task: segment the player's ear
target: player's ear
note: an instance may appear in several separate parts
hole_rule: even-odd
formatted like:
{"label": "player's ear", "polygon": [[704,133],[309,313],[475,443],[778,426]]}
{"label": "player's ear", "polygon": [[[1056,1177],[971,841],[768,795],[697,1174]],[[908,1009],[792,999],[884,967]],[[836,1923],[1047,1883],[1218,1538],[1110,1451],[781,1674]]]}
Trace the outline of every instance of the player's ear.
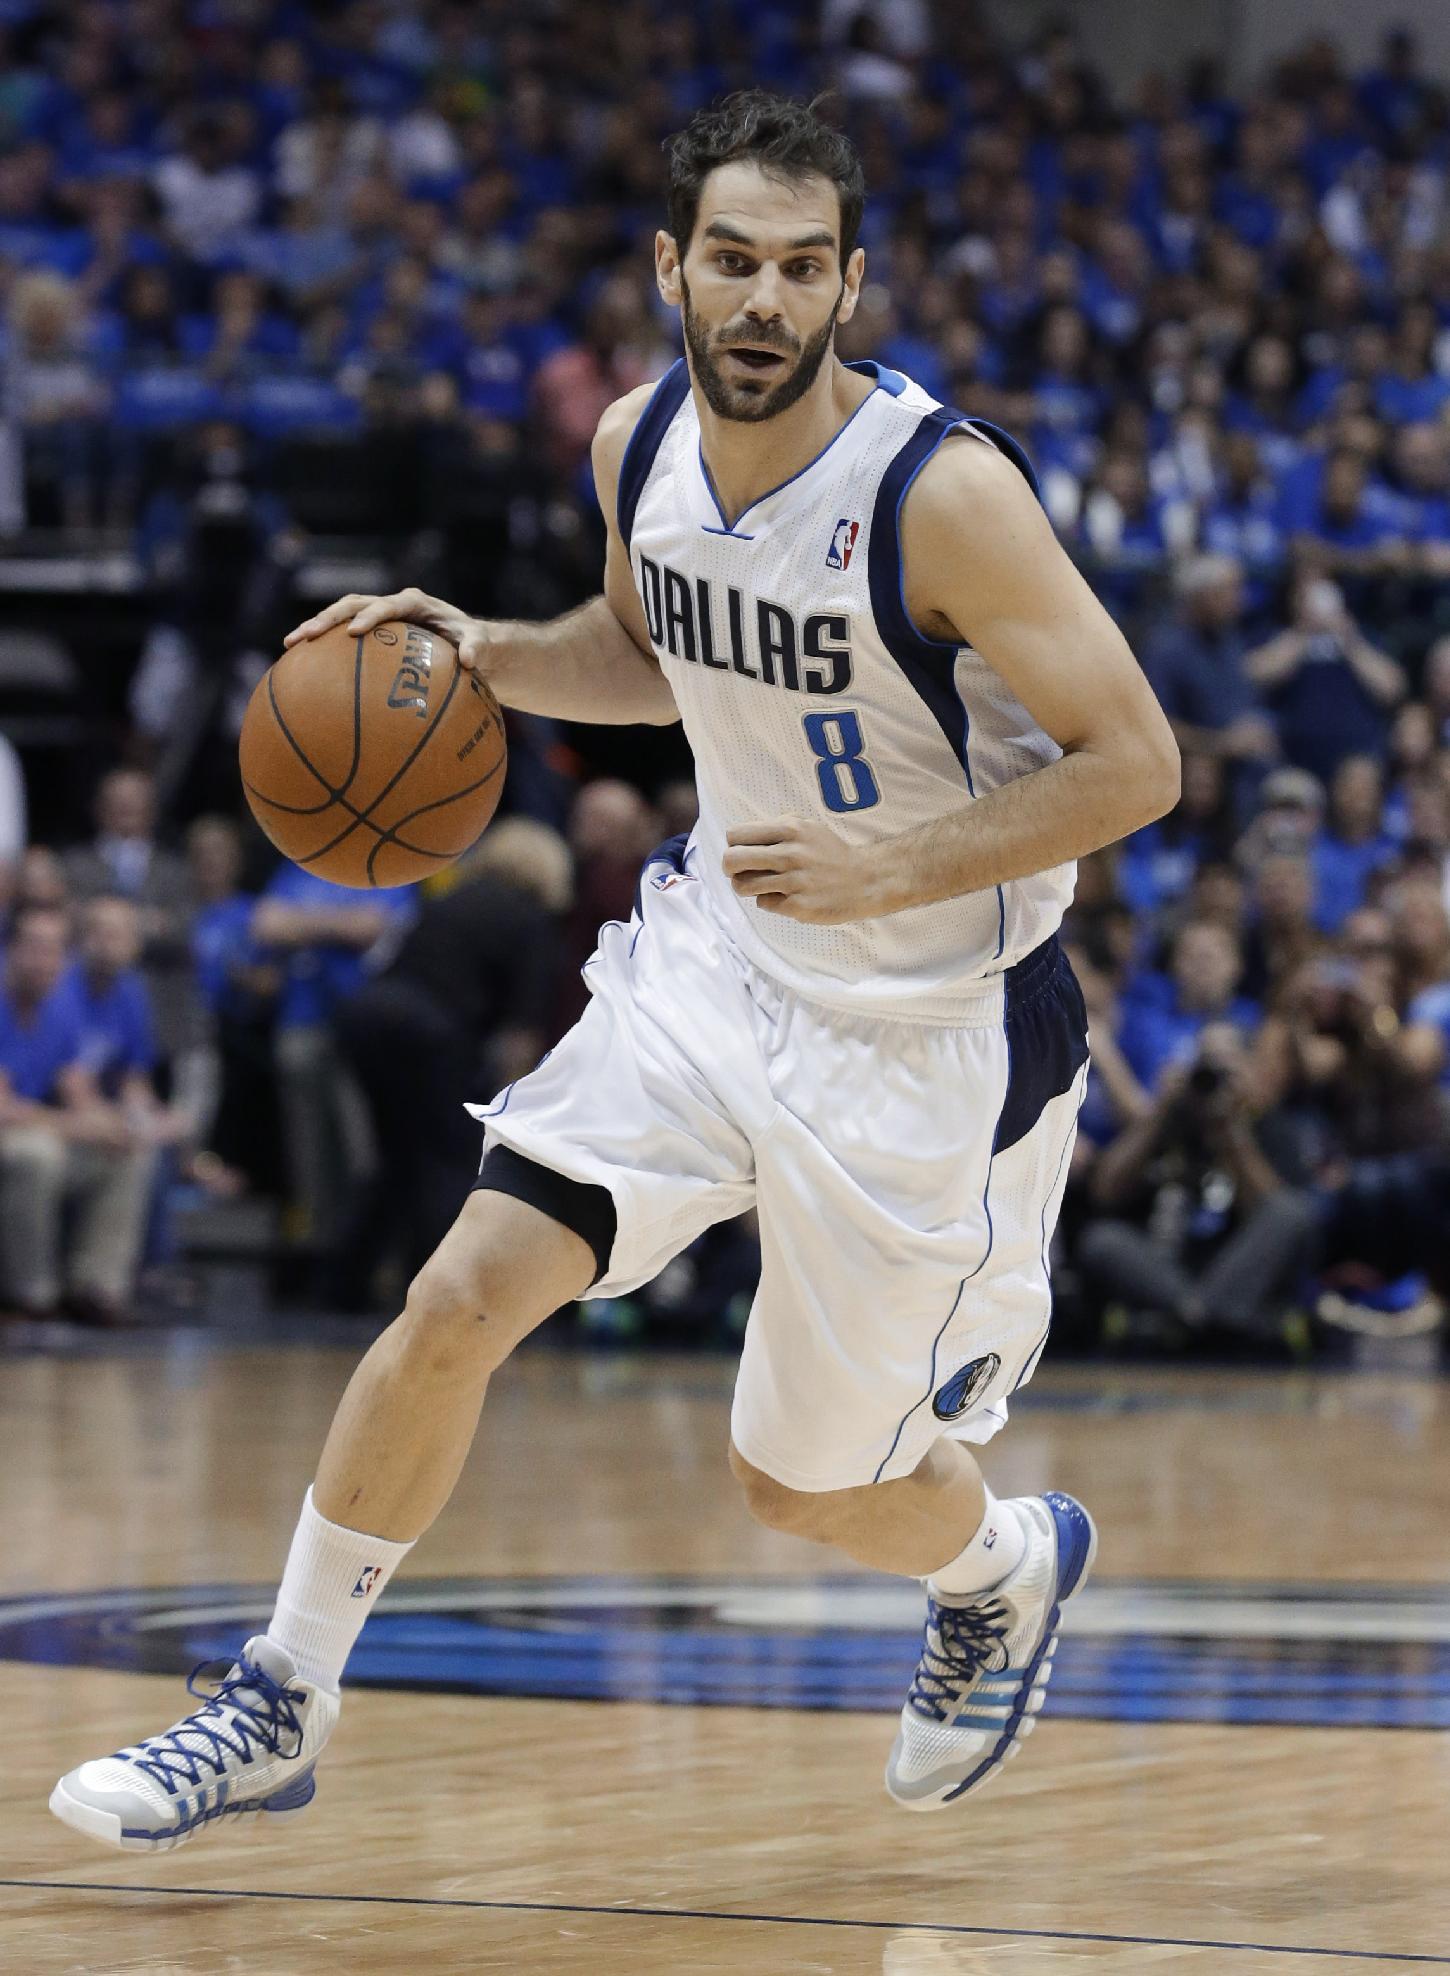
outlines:
{"label": "player's ear", "polygon": [[842,295],[836,311],[837,324],[848,322],[855,311],[864,274],[865,261],[864,250],[858,246],[849,256],[844,270]]}
{"label": "player's ear", "polygon": [[662,298],[669,306],[678,307],[682,301],[681,256],[678,251],[673,236],[661,229],[655,238],[655,258],[657,285]]}

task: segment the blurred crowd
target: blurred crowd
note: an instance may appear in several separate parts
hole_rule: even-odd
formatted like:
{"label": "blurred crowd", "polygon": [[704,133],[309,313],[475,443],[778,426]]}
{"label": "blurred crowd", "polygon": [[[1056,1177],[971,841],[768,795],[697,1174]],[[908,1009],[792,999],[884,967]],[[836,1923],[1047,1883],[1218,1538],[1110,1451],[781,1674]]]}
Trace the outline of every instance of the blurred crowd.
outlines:
{"label": "blurred crowd", "polygon": [[[462,869],[420,898],[357,898],[268,865],[256,835],[216,810],[245,694],[291,620],[305,554],[364,540],[385,569],[480,612],[549,613],[597,588],[601,537],[587,444],[602,405],[668,364],[678,344],[650,277],[665,135],[703,101],[738,83],[830,91],[866,159],[868,279],[842,354],[877,357],[1025,439],[1060,534],[1132,639],[1185,749],[1184,799],[1173,816],[1087,864],[1067,932],[1092,1006],[1095,1062],[1058,1267],[1065,1323],[1112,1342],[1303,1349],[1324,1312],[1390,1330],[1435,1322],[1433,1228],[1445,1169],[1450,1021],[1450,92],[1400,32],[1361,73],[1319,38],[1236,95],[1207,60],[1114,96],[1068,27],[1005,46],[966,0],[746,0],[685,6],[366,0],[314,9],[260,0],[104,0],[59,8],[11,0],[0,21],[0,534],[131,542],[149,584],[150,626],[127,687],[126,773],[107,778],[64,859],[24,843],[23,764],[0,757],[0,853],[11,870],[1,1041],[0,1234],[11,1306],[124,1305],[138,1269],[171,1267],[165,1205],[198,1190],[276,1195],[314,1296],[364,1301],[427,1247],[477,1151],[455,1096],[486,1093],[545,1048],[579,1004],[578,967],[598,922],[626,910],[640,856],[691,814],[678,740],[512,719],[509,812]],[[749,1228],[713,1239],[636,1308],[594,1322],[737,1321],[752,1277]],[[429,1070],[398,1090],[391,1045],[423,1005]],[[39,1199],[83,1234],[41,1251]],[[22,1013],[50,1007],[47,1058]]]}

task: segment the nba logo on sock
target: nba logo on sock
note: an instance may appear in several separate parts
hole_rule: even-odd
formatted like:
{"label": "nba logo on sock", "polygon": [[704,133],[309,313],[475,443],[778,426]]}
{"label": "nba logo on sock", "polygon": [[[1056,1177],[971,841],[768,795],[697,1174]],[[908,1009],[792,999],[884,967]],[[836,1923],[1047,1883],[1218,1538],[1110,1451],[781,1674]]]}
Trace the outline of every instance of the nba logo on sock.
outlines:
{"label": "nba logo on sock", "polygon": [[370,1594],[381,1575],[381,1567],[375,1565],[364,1568],[360,1574],[351,1594],[352,1598],[362,1598]]}
{"label": "nba logo on sock", "polygon": [[843,571],[848,569],[860,526],[859,521],[843,518],[836,523],[826,560],[829,568]]}

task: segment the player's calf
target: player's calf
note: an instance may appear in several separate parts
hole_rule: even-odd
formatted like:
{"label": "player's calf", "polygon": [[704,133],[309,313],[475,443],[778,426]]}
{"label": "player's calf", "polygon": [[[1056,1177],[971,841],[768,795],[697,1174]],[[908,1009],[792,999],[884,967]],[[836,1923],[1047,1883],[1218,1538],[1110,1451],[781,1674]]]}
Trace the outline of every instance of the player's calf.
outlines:
{"label": "player's calf", "polygon": [[746,1509],[754,1520],[768,1528],[820,1542],[832,1543],[839,1521],[838,1492],[802,1492],[789,1487],[747,1461],[731,1443],[729,1461],[732,1474],[740,1485]]}
{"label": "player's calf", "polygon": [[314,1487],[304,1502],[267,1635],[249,1641],[211,1693],[192,1685],[203,1706],[161,1734],[77,1767],[60,1780],[51,1798],[51,1811],[72,1827],[105,1844],[136,1850],[169,1850],[220,1819],[235,1827],[238,1814],[299,1812],[314,1796],[313,1767],[338,1717],[341,1676],[358,1634],[397,1566],[448,1499],[471,1443],[489,1376],[527,1332],[590,1282],[594,1261],[582,1240],[528,1205],[497,1193],[476,1193],[411,1287],[404,1312],[372,1346],[354,1373],[332,1426]]}

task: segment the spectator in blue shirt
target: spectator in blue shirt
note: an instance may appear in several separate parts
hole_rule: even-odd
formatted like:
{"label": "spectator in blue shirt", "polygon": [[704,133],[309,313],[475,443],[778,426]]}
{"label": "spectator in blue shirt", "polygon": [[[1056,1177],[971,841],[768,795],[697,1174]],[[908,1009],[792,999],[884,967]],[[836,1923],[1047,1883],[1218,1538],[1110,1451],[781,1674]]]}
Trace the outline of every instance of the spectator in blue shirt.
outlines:
{"label": "spectator in blue shirt", "polygon": [[352,1188],[370,1161],[361,1098],[343,1070],[330,1022],[334,1009],[364,979],[364,959],[390,929],[400,934],[413,912],[412,888],[378,889],[364,893],[340,886],[286,863],[265,888],[251,915],[251,939],[281,966],[282,977],[275,1036],[275,1059],[296,1234],[301,1245],[321,1257],[329,1256],[341,1236]]}
{"label": "spectator in blue shirt", "polygon": [[1092,345],[1088,322],[1080,310],[1067,304],[1050,308],[1042,319],[1032,388],[1034,432],[1041,442],[1049,436],[1075,435],[1096,430],[1104,411],[1104,395],[1090,375]]}
{"label": "spectator in blue shirt", "polygon": [[133,1132],[157,1146],[177,1145],[192,1137],[197,1121],[179,1094],[172,1103],[163,1103],[155,1083],[161,1064],[154,1013],[148,986],[138,963],[143,945],[140,914],[133,901],[121,895],[102,895],[88,901],[81,907],[79,953],[63,977],[62,990],[70,995],[81,1026],[85,1061],[105,1098],[121,1107]]}
{"label": "spectator in blue shirt", "polygon": [[1271,1004],[1277,990],[1322,949],[1323,941],[1314,923],[1315,878],[1312,863],[1302,852],[1286,846],[1268,850],[1253,867],[1249,926],[1242,944],[1244,966],[1240,984],[1243,993],[1257,1003]]}
{"label": "spectator in blue shirt", "polygon": [[21,436],[25,516],[31,525],[88,528],[97,518],[104,477],[105,387],[91,346],[80,292],[59,274],[37,271],[21,275],[10,290],[8,335],[0,384],[6,414]]}
{"label": "spectator in blue shirt", "polygon": [[1199,543],[1205,552],[1234,558],[1244,572],[1246,615],[1258,619],[1270,605],[1285,565],[1287,539],[1280,515],[1278,491],[1274,480],[1265,470],[1258,440],[1247,430],[1225,434],[1216,489],[1201,513]]}
{"label": "spectator in blue shirt", "polygon": [[139,1114],[154,1100],[153,1078],[159,1057],[149,993],[137,966],[141,945],[139,918],[134,902],[122,895],[99,895],[86,902],[81,915],[80,951],[62,978],[62,991],[69,994],[82,1030],[84,1057],[105,1098]]}
{"label": "spectator in blue shirt", "polygon": [[1398,847],[1382,826],[1384,791],[1382,766],[1376,756],[1349,755],[1342,760],[1330,784],[1330,813],[1313,846],[1312,859],[1315,883],[1314,920],[1322,931],[1336,933],[1350,914],[1364,902],[1371,877],[1394,861]]}
{"label": "spectator in blue shirt", "polygon": [[1133,835],[1123,845],[1119,871],[1122,896],[1137,914],[1149,916],[1186,898],[1202,865],[1221,862],[1230,855],[1232,840],[1231,820],[1226,802],[1223,761],[1216,755],[1189,750],[1183,754],[1181,801],[1169,815]]}
{"label": "spectator in blue shirt", "polygon": [[1341,79],[1332,81],[1318,93],[1314,131],[1300,156],[1300,164],[1317,198],[1322,198],[1355,161],[1371,149],[1371,140],[1358,112],[1354,94],[1349,84]]}
{"label": "spectator in blue shirt", "polygon": [[1143,1089],[1152,1092],[1170,1066],[1187,1063],[1193,1057],[1201,1031],[1210,1023],[1228,1021],[1246,1031],[1253,1029],[1259,1012],[1254,1004],[1237,995],[1244,964],[1238,944],[1227,927],[1211,922],[1187,921],[1173,940],[1168,978],[1130,985],[1124,997],[1118,1041],[1123,1054]]}
{"label": "spectator in blue shirt", "polygon": [[1249,799],[1263,766],[1278,753],[1274,731],[1246,669],[1248,642],[1244,632],[1245,596],[1241,565],[1231,556],[1212,554],[1191,557],[1179,565],[1176,577],[1177,611],[1145,639],[1142,665],[1185,753],[1213,754],[1232,767],[1232,799],[1241,806]]}
{"label": "spectator in blue shirt", "polygon": [[1399,501],[1404,532],[1412,550],[1410,569],[1421,578],[1440,579],[1450,573],[1450,456],[1442,428],[1437,422],[1406,425],[1396,432],[1391,446],[1395,490]]}
{"label": "spectator in blue shirt", "polygon": [[1429,82],[1420,70],[1418,46],[1414,36],[1406,27],[1391,28],[1382,40],[1380,65],[1360,79],[1359,99],[1362,110],[1385,138],[1407,136],[1420,117],[1429,93]]}
{"label": "spectator in blue shirt", "polygon": [[1396,329],[1391,366],[1376,382],[1376,408],[1384,419],[1396,425],[1435,420],[1450,397],[1450,381],[1436,370],[1434,362],[1435,343],[1440,333],[1440,323],[1431,303],[1410,301],[1405,306]]}
{"label": "spectator in blue shirt", "polygon": [[259,976],[260,960],[251,936],[251,921],[257,903],[255,895],[241,890],[242,848],[237,824],[222,816],[202,816],[193,823],[187,833],[187,854],[198,904],[192,923],[191,948],[198,992],[213,1021],[251,1010],[257,997],[276,990],[275,970]]}
{"label": "spectator in blue shirt", "polygon": [[241,889],[243,850],[241,830],[231,818],[211,814],[197,819],[187,831],[186,848],[197,907],[192,924],[191,951],[197,992],[209,1022],[211,1050],[210,1102],[197,1116],[189,1174],[212,1193],[234,1194],[249,1182],[265,1191],[279,1191],[278,1148],[281,1136],[273,1102],[271,1017],[282,974],[257,948],[250,929],[257,896]]}
{"label": "spectator in blue shirt", "polygon": [[1264,698],[1276,726],[1282,751],[1291,764],[1306,769],[1327,785],[1344,757],[1365,752],[1384,753],[1390,712],[1405,696],[1406,682],[1402,667],[1368,640],[1348,612],[1340,587],[1321,576],[1308,576],[1294,587],[1292,626],[1246,656],[1245,671]]}
{"label": "spectator in blue shirt", "polygon": [[[67,963],[65,914],[53,907],[32,907],[23,912],[14,928],[0,985],[0,1253],[9,1304],[27,1314],[50,1314],[65,1296],[73,1312],[99,1322],[123,1321],[144,1229],[155,1152],[118,1106],[107,1101],[87,1060],[87,1042],[80,1011],[63,978]],[[62,1245],[63,1223],[70,1214],[71,1238]]]}
{"label": "spectator in blue shirt", "polygon": [[1225,407],[1224,422],[1228,430],[1250,434],[1269,446],[1291,444],[1295,421],[1291,412],[1297,386],[1294,351],[1285,338],[1267,334],[1256,337],[1244,355],[1239,388],[1230,394]]}
{"label": "spectator in blue shirt", "polygon": [[1352,603],[1360,606],[1373,594],[1372,585],[1386,575],[1399,571],[1407,560],[1403,522],[1382,487],[1372,487],[1365,459],[1359,451],[1341,445],[1328,455],[1316,495],[1304,516],[1296,547],[1321,570],[1342,580]]}
{"label": "spectator in blue shirt", "polygon": [[1079,534],[1095,590],[1115,617],[1130,624],[1146,603],[1154,581],[1174,550],[1180,547],[1183,530],[1174,524],[1185,511],[1159,499],[1153,492],[1142,456],[1124,450],[1107,453],[1085,498]]}

